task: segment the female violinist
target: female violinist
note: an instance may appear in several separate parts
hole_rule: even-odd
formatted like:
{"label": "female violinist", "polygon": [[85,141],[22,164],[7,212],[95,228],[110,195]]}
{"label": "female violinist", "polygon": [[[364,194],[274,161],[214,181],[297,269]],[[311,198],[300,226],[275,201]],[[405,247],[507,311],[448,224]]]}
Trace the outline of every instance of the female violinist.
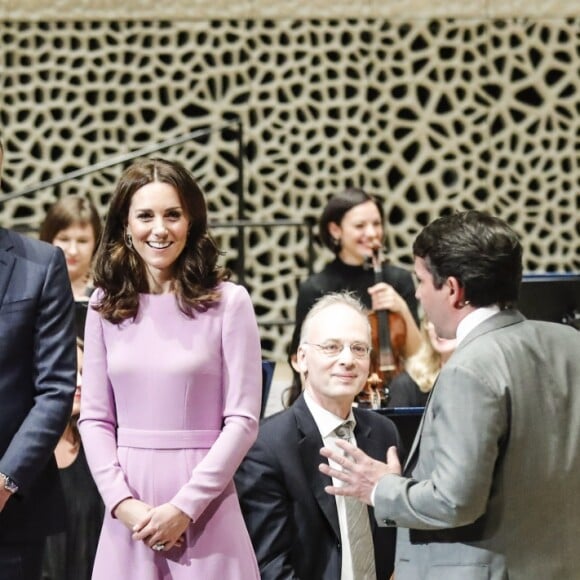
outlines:
{"label": "female violinist", "polygon": [[406,358],[418,350],[421,340],[418,324],[417,304],[412,276],[408,271],[385,262],[378,264],[380,282],[372,265],[373,253],[384,244],[383,209],[379,202],[361,189],[351,188],[330,198],[322,213],[319,224],[319,233],[322,243],[334,253],[335,259],[324,267],[322,271],[311,276],[301,284],[296,307],[295,339],[299,335],[304,317],[316,300],[327,293],[350,290],[372,311],[385,310],[398,313],[405,323],[406,335],[401,355]]}

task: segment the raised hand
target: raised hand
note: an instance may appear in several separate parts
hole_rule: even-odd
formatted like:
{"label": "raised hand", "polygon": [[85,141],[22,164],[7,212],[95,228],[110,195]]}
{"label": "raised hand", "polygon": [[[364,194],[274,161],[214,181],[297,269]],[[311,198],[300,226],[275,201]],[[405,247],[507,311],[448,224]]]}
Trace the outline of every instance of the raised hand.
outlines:
{"label": "raised hand", "polygon": [[320,471],[325,474],[342,482],[341,486],[326,486],[325,491],[332,495],[340,495],[354,497],[371,506],[371,496],[374,488],[380,479],[387,474],[393,474],[400,475],[402,471],[396,448],[392,446],[387,450],[386,463],[372,459],[361,450],[346,441],[337,440],[336,444],[347,455],[324,446],[320,451],[321,455],[338,464],[342,469],[336,469],[323,462],[319,466]]}

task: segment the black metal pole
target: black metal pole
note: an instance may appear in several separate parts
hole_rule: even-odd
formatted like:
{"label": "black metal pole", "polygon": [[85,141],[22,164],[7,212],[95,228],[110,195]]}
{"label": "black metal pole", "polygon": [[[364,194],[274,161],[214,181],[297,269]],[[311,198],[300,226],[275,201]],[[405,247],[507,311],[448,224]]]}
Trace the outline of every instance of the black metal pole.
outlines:
{"label": "black metal pole", "polygon": [[[238,220],[245,220],[245,201],[244,178],[244,160],[245,154],[243,128],[242,120],[238,117],[237,121],[238,127],[237,138],[238,136]],[[241,224],[238,228],[238,244],[237,271],[239,283],[245,286],[246,279],[245,274],[245,266],[246,254],[244,228]]]}
{"label": "black metal pole", "polygon": [[314,243],[313,224],[309,221],[306,222],[307,227],[308,237],[307,253],[308,263],[308,270],[310,276],[314,273],[314,261],[315,257],[314,252]]}

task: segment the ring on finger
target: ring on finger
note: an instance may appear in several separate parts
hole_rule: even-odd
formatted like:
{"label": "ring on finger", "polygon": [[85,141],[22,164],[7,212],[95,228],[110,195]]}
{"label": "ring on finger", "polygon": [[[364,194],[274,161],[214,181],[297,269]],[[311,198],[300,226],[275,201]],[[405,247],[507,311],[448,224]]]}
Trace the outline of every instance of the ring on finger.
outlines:
{"label": "ring on finger", "polygon": [[153,550],[159,552],[164,550],[166,543],[164,542],[159,542],[155,544],[152,547]]}

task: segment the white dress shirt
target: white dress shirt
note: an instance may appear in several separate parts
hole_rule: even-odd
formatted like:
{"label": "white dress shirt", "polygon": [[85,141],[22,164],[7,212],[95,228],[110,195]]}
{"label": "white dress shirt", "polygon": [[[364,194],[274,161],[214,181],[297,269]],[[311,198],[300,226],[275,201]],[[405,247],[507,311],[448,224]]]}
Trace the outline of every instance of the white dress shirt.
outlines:
{"label": "white dress shirt", "polygon": [[469,333],[486,320],[500,311],[499,306],[495,305],[478,308],[463,318],[459,324],[456,331],[456,348],[460,343]]}
{"label": "white dress shirt", "polygon": [[[342,424],[347,420],[352,420],[356,425],[356,421],[351,409],[349,416],[345,419],[340,418],[322,407],[315,401],[309,392],[305,389],[304,394],[304,400],[318,428],[325,446],[342,453],[336,444],[338,438],[334,432],[336,428]],[[352,565],[352,559],[348,534],[346,517],[345,500],[343,496],[334,496],[336,501],[341,540],[342,563],[341,568],[341,580],[353,580]],[[341,466],[329,460],[329,464],[332,468],[340,470]],[[339,480],[332,478],[333,486],[340,486],[344,484]],[[353,434],[350,444],[356,445],[356,441]]]}

